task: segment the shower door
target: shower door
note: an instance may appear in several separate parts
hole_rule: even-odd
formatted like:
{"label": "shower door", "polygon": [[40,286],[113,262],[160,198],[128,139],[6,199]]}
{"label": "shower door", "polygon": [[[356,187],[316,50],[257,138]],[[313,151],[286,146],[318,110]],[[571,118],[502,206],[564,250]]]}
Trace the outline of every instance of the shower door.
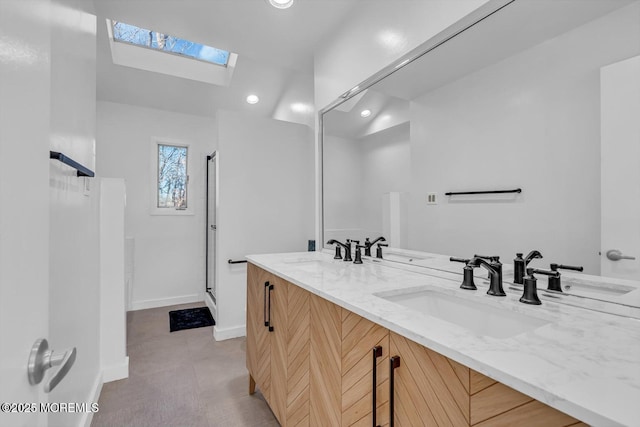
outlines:
{"label": "shower door", "polygon": [[216,295],[216,236],[217,187],[217,167],[218,157],[216,152],[207,157],[207,164],[206,205],[206,276],[206,291],[210,294],[215,305],[217,306]]}

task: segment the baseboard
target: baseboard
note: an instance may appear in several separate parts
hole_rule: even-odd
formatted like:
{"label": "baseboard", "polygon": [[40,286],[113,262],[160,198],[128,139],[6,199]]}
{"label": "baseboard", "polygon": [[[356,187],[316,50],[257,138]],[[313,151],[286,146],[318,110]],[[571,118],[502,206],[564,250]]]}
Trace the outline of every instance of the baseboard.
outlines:
{"label": "baseboard", "polygon": [[[87,402],[90,405],[94,403],[98,403],[103,384],[103,378],[102,373],[98,373],[88,399]],[[78,425],[84,427],[90,427],[93,417],[94,413],[89,411],[82,414],[82,416]]]}
{"label": "baseboard", "polygon": [[240,326],[231,328],[223,328],[225,329],[220,328],[216,325],[213,332],[215,341],[221,341],[234,338],[246,336],[246,329],[245,325]]}
{"label": "baseboard", "polygon": [[127,355],[124,360],[121,364],[113,365],[103,368],[102,373],[103,383],[106,383],[126,378],[128,378],[129,374],[129,358]]}
{"label": "baseboard", "polygon": [[210,311],[215,321],[217,318],[217,306],[215,302],[213,300],[211,295],[207,292],[206,291],[204,299],[206,304]]}
{"label": "baseboard", "polygon": [[173,305],[190,303],[202,301],[202,294],[191,294],[181,296],[168,298],[156,299],[137,301],[133,301],[131,305],[131,311],[153,308],[169,306]]}

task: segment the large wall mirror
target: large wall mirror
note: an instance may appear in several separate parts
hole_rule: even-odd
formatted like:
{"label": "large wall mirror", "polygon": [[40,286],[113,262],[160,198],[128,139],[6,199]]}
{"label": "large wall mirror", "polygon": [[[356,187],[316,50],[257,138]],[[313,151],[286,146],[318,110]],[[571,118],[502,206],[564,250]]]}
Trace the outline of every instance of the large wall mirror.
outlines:
{"label": "large wall mirror", "polygon": [[[465,257],[478,253],[496,254],[509,263],[517,252],[541,251],[545,258],[535,263],[538,268],[548,268],[550,263],[583,266],[586,274],[640,279],[640,0],[517,0],[492,4],[495,10],[482,19],[460,24],[456,36],[424,45],[425,54],[413,54],[410,62],[387,68],[369,80],[377,83],[359,87],[322,112],[323,238],[340,240],[385,237],[390,246],[387,253],[405,250]],[[613,248],[638,259],[609,262],[604,253]],[[448,193],[518,189],[522,192],[460,195],[444,195]]]}

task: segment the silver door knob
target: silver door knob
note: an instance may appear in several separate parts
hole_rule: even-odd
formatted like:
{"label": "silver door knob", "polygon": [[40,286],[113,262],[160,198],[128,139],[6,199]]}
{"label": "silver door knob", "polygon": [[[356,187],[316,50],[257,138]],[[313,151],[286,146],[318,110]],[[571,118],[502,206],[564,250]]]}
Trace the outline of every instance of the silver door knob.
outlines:
{"label": "silver door knob", "polygon": [[30,385],[38,385],[42,380],[46,370],[52,367],[60,365],[58,370],[49,380],[44,386],[45,393],[51,392],[66,375],[74,364],[76,357],[76,348],[74,347],[61,354],[48,349],[48,343],[46,339],[38,339],[34,344],[30,353],[28,364],[28,377]]}
{"label": "silver door knob", "polygon": [[628,256],[623,254],[620,250],[614,249],[613,249],[606,252],[606,255],[608,259],[614,261],[618,261],[623,259],[630,260],[635,260],[636,258],[632,256]]}

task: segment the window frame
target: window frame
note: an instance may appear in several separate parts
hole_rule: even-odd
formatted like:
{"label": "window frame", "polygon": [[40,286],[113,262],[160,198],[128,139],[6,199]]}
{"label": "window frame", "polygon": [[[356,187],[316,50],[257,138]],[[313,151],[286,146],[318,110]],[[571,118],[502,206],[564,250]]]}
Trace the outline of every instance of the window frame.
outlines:
{"label": "window frame", "polygon": [[[151,164],[150,182],[151,184],[150,215],[170,216],[175,216],[194,215],[192,192],[191,173],[192,168],[191,165],[193,156],[190,143],[184,141],[158,137],[152,137],[150,146]],[[182,147],[187,149],[187,160],[186,169],[187,181],[186,185],[187,201],[187,207],[184,209],[180,209],[168,207],[159,207],[158,195],[159,173],[159,145]]]}

